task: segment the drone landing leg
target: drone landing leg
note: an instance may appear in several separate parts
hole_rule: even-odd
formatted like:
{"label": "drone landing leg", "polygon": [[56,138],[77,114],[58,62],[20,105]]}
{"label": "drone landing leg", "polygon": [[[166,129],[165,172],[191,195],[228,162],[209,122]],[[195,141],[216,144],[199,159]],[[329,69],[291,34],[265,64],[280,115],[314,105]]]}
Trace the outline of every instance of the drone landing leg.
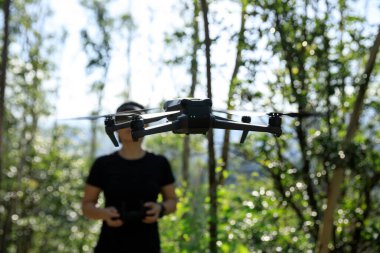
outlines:
{"label": "drone landing leg", "polygon": [[119,144],[114,134],[115,128],[114,119],[113,121],[112,117],[106,117],[105,122],[104,120],[105,125],[105,129],[106,133],[109,137],[113,143],[116,148],[117,146],[118,148]]}
{"label": "drone landing leg", "polygon": [[[244,130],[246,131],[243,131],[240,141],[241,144],[244,143],[245,140],[249,132],[250,131]],[[250,123],[251,121],[251,117],[247,116],[243,116],[242,118],[242,122],[246,123]]]}

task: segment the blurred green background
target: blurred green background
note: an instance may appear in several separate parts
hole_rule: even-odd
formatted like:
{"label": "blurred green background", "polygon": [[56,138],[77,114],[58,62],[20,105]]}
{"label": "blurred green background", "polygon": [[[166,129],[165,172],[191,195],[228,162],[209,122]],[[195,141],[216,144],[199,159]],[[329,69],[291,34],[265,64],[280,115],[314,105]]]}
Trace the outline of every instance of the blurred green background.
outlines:
{"label": "blurred green background", "polygon": [[[112,113],[122,101],[132,99],[153,108],[161,107],[164,101],[178,97],[211,97],[215,108],[223,110],[243,110],[251,112],[294,111],[319,112],[321,117],[297,118],[283,117],[283,135],[278,138],[266,133],[250,133],[245,143],[239,144],[240,132],[213,130],[213,139],[200,135],[185,136],[168,133],[145,137],[144,146],[149,150],[166,155],[170,160],[176,177],[177,193],[180,198],[177,212],[162,219],[160,223],[163,252],[321,252],[318,242],[326,241],[330,252],[380,252],[380,135],[379,114],[380,108],[379,17],[380,3],[374,0],[290,1],[273,0],[157,1],[76,0],[64,1],[25,0],[2,0],[1,30],[0,131],[0,253],[91,252],[97,238],[101,222],[90,221],[81,215],[80,205],[83,187],[90,165],[95,157],[116,150],[106,135],[101,121],[68,121],[63,118]],[[254,123],[267,125],[267,117],[254,117]],[[209,44],[211,65],[207,66],[205,52]],[[331,226],[331,236],[321,232],[323,227]],[[326,209],[330,210],[333,218],[329,223]],[[337,198],[327,193],[337,190]],[[208,38],[205,32],[207,27],[210,33]],[[207,69],[211,74],[207,80]]]}

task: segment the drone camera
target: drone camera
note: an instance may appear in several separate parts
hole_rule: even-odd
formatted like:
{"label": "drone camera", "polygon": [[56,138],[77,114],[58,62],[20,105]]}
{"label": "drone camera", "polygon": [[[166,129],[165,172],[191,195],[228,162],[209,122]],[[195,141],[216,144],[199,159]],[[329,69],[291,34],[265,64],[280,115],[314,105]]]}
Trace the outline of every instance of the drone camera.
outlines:
{"label": "drone camera", "polygon": [[[210,99],[183,99],[179,102],[180,108],[179,108],[185,116],[181,118],[181,122],[182,128],[174,131],[174,133],[199,134],[205,134],[210,127],[211,123],[211,107],[212,103]],[[176,108],[178,107],[173,107]]]}

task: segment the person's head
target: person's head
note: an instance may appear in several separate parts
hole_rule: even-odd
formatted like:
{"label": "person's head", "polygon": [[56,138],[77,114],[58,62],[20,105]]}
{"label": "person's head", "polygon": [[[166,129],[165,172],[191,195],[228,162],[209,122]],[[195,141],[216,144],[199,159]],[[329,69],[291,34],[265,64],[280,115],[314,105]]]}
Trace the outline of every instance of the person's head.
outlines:
{"label": "person's head", "polygon": [[121,112],[125,112],[139,110],[144,110],[145,108],[144,106],[136,102],[132,101],[129,101],[122,104],[118,107],[116,111],[117,113]]}
{"label": "person's head", "polygon": [[[129,101],[122,104],[117,108],[116,113],[126,112],[127,113],[131,111],[142,110],[146,109],[145,108],[144,106],[136,102],[132,101]],[[128,143],[133,141],[131,134],[131,129],[129,128],[125,128],[117,131],[119,139],[119,142],[123,144]],[[129,119],[127,116],[115,116],[115,122],[118,123],[122,123]],[[140,112],[133,112],[136,113],[143,113],[143,111],[138,111]],[[141,143],[141,140],[139,140],[139,143]]]}

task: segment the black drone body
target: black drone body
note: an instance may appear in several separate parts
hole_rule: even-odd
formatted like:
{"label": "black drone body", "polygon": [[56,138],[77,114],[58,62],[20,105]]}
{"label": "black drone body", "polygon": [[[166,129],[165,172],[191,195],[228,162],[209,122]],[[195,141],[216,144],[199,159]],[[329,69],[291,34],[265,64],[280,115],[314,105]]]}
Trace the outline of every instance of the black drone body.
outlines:
{"label": "black drone body", "polygon": [[[141,114],[130,112],[118,113],[114,115],[105,115],[105,129],[107,134],[110,138],[115,146],[119,146],[114,134],[114,131],[124,128],[131,128],[132,132],[132,137],[135,141],[144,136],[171,131],[176,134],[206,134],[210,128],[220,129],[239,130],[243,131],[240,143],[243,143],[249,131],[273,133],[276,137],[282,135],[281,124],[281,113],[273,113],[267,114],[270,118],[267,126],[256,125],[250,124],[251,118],[248,116],[242,116],[242,122],[240,122],[217,116],[213,114],[211,99],[202,99],[186,98],[166,101],[164,107],[165,112],[149,114]],[[166,123],[145,127],[149,123],[158,121],[165,118],[168,119]],[[125,122],[119,123],[115,120],[118,116],[126,118]]]}

